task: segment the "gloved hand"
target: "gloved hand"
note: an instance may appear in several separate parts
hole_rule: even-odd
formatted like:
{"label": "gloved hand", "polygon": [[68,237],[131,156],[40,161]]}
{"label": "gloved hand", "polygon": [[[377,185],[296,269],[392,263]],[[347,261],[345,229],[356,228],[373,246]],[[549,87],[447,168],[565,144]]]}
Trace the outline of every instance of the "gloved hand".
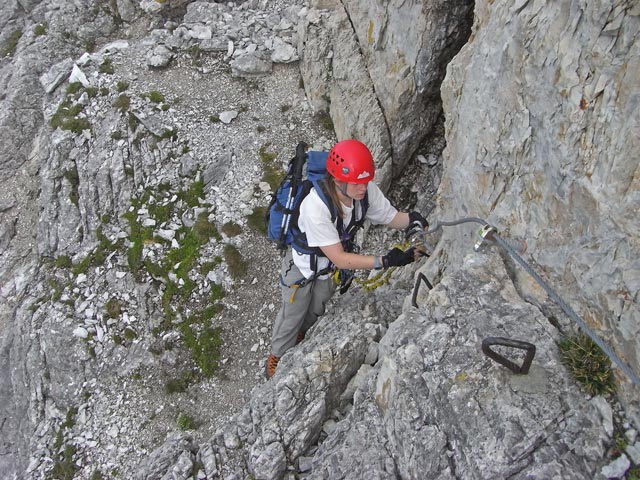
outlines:
{"label": "gloved hand", "polygon": [[414,253],[415,247],[412,247],[405,251],[404,251],[399,248],[395,247],[388,252],[385,256],[381,257],[383,266],[385,269],[394,266],[405,266],[415,261]]}
{"label": "gloved hand", "polygon": [[409,213],[409,224],[405,231],[405,239],[408,240],[415,234],[424,230],[429,227],[429,222],[419,213],[414,211]]}

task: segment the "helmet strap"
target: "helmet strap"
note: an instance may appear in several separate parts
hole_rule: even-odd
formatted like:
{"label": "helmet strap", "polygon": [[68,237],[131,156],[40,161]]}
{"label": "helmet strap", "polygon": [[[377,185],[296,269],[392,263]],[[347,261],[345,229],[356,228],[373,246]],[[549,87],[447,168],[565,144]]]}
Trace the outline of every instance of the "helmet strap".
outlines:
{"label": "helmet strap", "polygon": [[334,182],[337,188],[342,195],[347,198],[352,202],[355,200],[347,194],[347,188],[348,184],[345,182],[339,181],[335,181],[337,182]]}

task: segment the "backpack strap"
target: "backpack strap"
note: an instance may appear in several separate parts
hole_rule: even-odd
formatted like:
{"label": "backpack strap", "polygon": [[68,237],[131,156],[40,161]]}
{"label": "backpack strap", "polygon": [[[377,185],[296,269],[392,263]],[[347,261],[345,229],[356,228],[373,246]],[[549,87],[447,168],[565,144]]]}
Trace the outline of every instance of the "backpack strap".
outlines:
{"label": "backpack strap", "polygon": [[366,219],[366,214],[369,206],[368,191],[362,200],[354,202],[354,208],[351,220],[346,227],[343,226],[341,218],[338,218],[338,228],[345,251],[349,252],[353,252],[355,248],[355,241],[354,243],[355,236],[360,228],[362,228]]}

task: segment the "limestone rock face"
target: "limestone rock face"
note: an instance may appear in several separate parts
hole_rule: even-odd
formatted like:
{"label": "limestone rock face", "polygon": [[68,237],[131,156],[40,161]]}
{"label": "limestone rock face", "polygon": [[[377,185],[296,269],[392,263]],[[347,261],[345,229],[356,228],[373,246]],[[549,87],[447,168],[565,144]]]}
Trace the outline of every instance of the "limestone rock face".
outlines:
{"label": "limestone rock face", "polygon": [[[446,220],[467,216],[484,217],[502,231],[525,239],[529,246],[527,259],[537,264],[565,299],[638,373],[640,369],[640,311],[638,307],[640,247],[637,233],[640,229],[639,169],[638,165],[640,108],[637,104],[640,49],[640,9],[626,1],[562,2],[543,6],[540,2],[524,1],[513,4],[504,2],[477,2],[472,38],[450,65],[442,91],[446,119],[447,145],[444,155],[445,170],[438,198],[439,208],[434,218]],[[443,247],[452,263],[473,245],[471,228],[447,229]],[[640,417],[640,391],[621,374],[622,391],[637,421]],[[525,294],[542,304],[546,297],[522,284]]]}
{"label": "limestone rock face", "polygon": [[[240,415],[217,433],[201,451],[206,452],[211,471],[248,472],[258,479],[281,478],[288,469],[299,470],[312,479],[381,478],[506,478],[516,474],[533,478],[595,478],[610,437],[605,419],[612,411],[602,397],[587,399],[560,362],[556,348],[559,332],[535,307],[520,298],[498,252],[470,254],[455,273],[446,276],[433,290],[420,291],[416,298],[417,308],[401,303],[410,285],[401,277],[395,279],[396,289],[383,288],[371,295],[343,296],[311,332],[305,343],[285,354],[273,379],[253,390],[251,400]],[[486,337],[504,337],[533,343],[537,349],[528,375],[518,375],[484,355],[480,345]],[[380,358],[373,367],[362,365],[370,346],[377,346]],[[348,382],[361,369],[364,373],[356,392],[346,396]],[[521,362],[517,350],[500,351],[515,362]],[[395,319],[388,327],[381,319]]]}
{"label": "limestone rock face", "polygon": [[[524,477],[541,478],[570,475],[576,479],[592,477],[598,465],[590,459],[601,456],[607,440],[596,402],[586,401],[558,360],[555,343],[558,333],[537,309],[519,300],[497,253],[474,254],[466,258],[457,273],[448,276],[431,291],[419,296],[419,309],[405,307],[404,314],[392,323],[380,343],[380,359],[369,376],[367,385],[356,393],[353,410],[319,448],[312,461],[312,478],[351,478],[352,473],[374,469],[376,478],[505,478],[517,472]],[[484,356],[480,348],[483,338],[506,337],[534,342],[537,350],[529,375],[517,375]],[[563,456],[558,452],[572,450],[575,455]],[[517,359],[516,350],[504,354]]]}
{"label": "limestone rock face", "polygon": [[[302,25],[302,71],[307,92],[316,109],[329,111],[339,138],[356,137],[369,144],[382,171],[383,185],[402,170],[423,140],[429,135],[441,111],[439,89],[447,64],[468,37],[470,13],[473,3],[466,0],[450,1],[405,1],[380,4],[366,1],[348,2],[345,9],[340,2],[315,2],[316,8],[325,8],[321,12],[311,10]],[[391,158],[393,167],[386,163]]]}
{"label": "limestone rock face", "polygon": [[411,159],[420,144],[431,131],[440,113],[440,87],[448,63],[466,41],[470,31],[470,22],[473,3],[467,0],[396,1],[380,3],[363,0],[346,3],[348,14],[356,33],[359,48],[365,59],[367,71],[384,116],[391,140],[395,175],[399,174]]}
{"label": "limestone rock face", "polygon": [[[250,0],[244,2],[11,0],[0,7],[0,182],[0,401],[0,472],[18,478],[47,478],[62,462],[84,479],[115,471],[127,478],[241,478],[599,478],[637,464],[640,391],[619,373],[621,399],[635,427],[625,432],[630,446],[616,465],[607,458],[614,443],[613,411],[607,399],[586,397],[560,361],[556,341],[575,326],[528,275],[493,248],[474,253],[478,225],[451,226],[429,239],[432,258],[391,273],[390,282],[371,292],[357,286],[336,298],[302,343],[284,355],[273,380],[261,380],[271,322],[277,310],[276,275],[270,276],[277,255],[256,232],[231,233],[270,197],[264,171],[287,164],[286,147],[304,138],[325,149],[335,141],[333,130],[320,127],[313,113],[327,112],[338,138],[357,137],[367,143],[376,157],[378,183],[384,188],[405,175],[423,214],[434,186],[411,173],[430,169],[441,183],[429,221],[484,217],[506,236],[527,242],[525,258],[636,372],[640,372],[639,130],[640,8],[634,1],[440,0],[379,2],[314,0],[308,3]],[[185,346],[197,333],[216,338],[206,322],[191,332],[189,323],[223,305],[223,313],[212,318],[230,331],[222,374],[168,397],[174,378],[189,382],[210,350]],[[483,355],[480,343],[489,336],[529,341],[537,350],[528,375],[518,375]],[[251,278],[233,279],[225,253],[232,246],[251,256]],[[426,151],[443,105],[447,145],[442,158]],[[244,389],[226,397],[241,402],[214,413],[207,402],[241,384]],[[376,248],[394,244],[402,233],[378,235]],[[193,426],[191,413],[212,429],[178,433]],[[418,272],[436,286],[414,291]],[[160,49],[167,54],[149,66],[149,55]],[[198,250],[193,263],[176,253]],[[520,351],[500,351],[520,363]],[[219,225],[221,239],[208,235]],[[230,294],[220,301],[218,287]]]}
{"label": "limestone rock face", "polygon": [[376,163],[376,179],[383,188],[388,187],[392,170],[391,139],[384,115],[374,91],[364,58],[359,53],[358,41],[346,12],[341,4],[336,4],[331,11],[310,12],[304,21],[301,42],[302,53],[301,70],[307,94],[312,104],[317,110],[330,112],[331,120],[339,139],[358,138],[368,146],[372,153]]}

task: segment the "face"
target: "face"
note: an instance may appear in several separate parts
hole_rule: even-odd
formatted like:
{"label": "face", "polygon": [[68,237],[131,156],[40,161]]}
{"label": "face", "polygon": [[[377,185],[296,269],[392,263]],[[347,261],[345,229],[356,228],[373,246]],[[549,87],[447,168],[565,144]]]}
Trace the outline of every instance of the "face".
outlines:
{"label": "face", "polygon": [[367,183],[356,184],[350,183],[346,183],[346,192],[349,197],[355,200],[363,200],[367,190],[368,181]]}

